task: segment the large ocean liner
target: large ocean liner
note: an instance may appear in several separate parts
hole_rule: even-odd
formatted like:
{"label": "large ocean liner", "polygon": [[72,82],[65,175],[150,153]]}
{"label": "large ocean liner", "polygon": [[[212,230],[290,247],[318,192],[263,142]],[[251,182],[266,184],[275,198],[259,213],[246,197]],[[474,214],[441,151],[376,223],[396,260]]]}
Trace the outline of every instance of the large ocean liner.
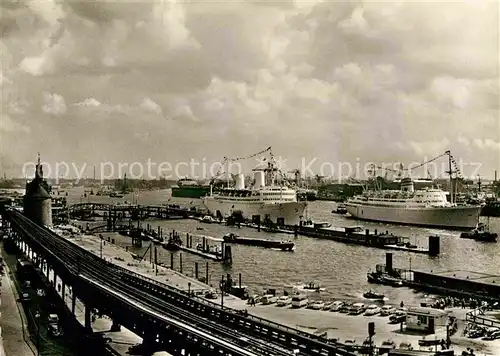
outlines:
{"label": "large ocean liner", "polygon": [[[285,224],[290,225],[299,224],[307,205],[307,201],[297,201],[297,191],[291,188],[283,179],[278,182],[277,177],[278,170],[271,153],[271,158],[266,167],[254,169],[254,182],[252,186],[245,187],[245,181],[243,173],[235,175],[235,184],[233,188],[229,188],[222,189],[216,192],[211,191],[209,195],[203,198],[204,205],[212,215],[220,217],[228,217],[238,212],[245,219],[251,220],[270,221],[279,225]],[[264,151],[270,151],[270,147],[268,149]]]}
{"label": "large ocean liner", "polygon": [[406,178],[401,181],[401,191],[392,190],[372,191],[367,191],[362,194],[348,200],[345,205],[349,214],[354,217],[359,219],[402,224],[458,229],[472,229],[477,226],[481,208],[480,206],[457,205],[447,201],[446,193],[440,189],[434,189],[414,190],[411,178]]}
{"label": "large ocean liner", "polygon": [[442,190],[428,187],[421,190],[415,190],[413,180],[408,177],[401,179],[400,190],[368,190],[348,200],[345,205],[349,214],[354,217],[359,219],[383,222],[454,229],[473,229],[478,225],[481,206],[477,205],[459,205],[454,202],[456,182],[451,176],[453,172],[451,166],[453,159],[448,150],[445,154],[450,156],[450,202],[447,198],[447,192]]}

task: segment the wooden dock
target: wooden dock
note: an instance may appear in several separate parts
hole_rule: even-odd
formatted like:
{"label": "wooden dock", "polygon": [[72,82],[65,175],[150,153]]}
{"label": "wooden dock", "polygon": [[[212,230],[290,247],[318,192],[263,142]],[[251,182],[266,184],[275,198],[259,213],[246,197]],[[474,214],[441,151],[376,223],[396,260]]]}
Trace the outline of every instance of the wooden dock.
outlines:
{"label": "wooden dock", "polygon": [[458,270],[426,272],[421,270],[398,268],[394,268],[392,262],[392,253],[386,253],[386,263],[376,265],[376,272],[390,275],[391,276],[400,279],[403,284],[408,287],[451,296],[467,297],[485,301],[500,302],[500,286],[498,282],[500,275],[492,275],[478,272]]}

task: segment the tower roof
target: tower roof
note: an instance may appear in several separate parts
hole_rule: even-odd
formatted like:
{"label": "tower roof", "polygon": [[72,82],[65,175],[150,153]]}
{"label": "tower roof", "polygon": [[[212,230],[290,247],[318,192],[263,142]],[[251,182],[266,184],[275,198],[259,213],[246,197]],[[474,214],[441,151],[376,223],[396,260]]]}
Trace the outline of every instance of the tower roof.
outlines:
{"label": "tower roof", "polygon": [[26,192],[26,198],[31,199],[49,199],[51,198],[49,193],[39,184],[35,181],[33,181],[31,185],[27,187]]}

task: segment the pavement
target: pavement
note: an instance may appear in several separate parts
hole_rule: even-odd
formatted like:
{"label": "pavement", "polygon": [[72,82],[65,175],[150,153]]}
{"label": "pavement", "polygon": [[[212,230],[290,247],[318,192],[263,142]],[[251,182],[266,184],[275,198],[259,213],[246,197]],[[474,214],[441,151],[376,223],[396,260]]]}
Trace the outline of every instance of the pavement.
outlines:
{"label": "pavement", "polygon": [[0,356],[4,355],[13,356],[32,356],[36,354],[36,350],[29,338],[29,333],[27,329],[27,320],[21,305],[17,301],[19,297],[14,283],[11,279],[11,272],[5,264],[4,267],[5,274],[1,276],[1,289],[0,322],[2,343],[4,350],[0,349]]}
{"label": "pavement", "polygon": [[[327,331],[328,337],[338,338],[340,342],[350,339],[354,339],[361,344],[368,334],[368,323],[374,320],[376,329],[375,343],[379,345],[386,340],[392,340],[398,345],[402,342],[410,342],[415,349],[419,350],[418,341],[422,336],[409,334],[401,331],[399,325],[389,324],[388,317],[374,316],[353,316],[327,311],[318,311],[306,309],[292,309],[288,307],[266,306],[260,305],[250,306],[244,301],[233,296],[224,296],[224,305],[236,309],[246,309],[251,314],[311,333]],[[102,257],[108,261],[155,280],[184,290],[188,289],[189,282],[191,289],[210,289],[209,286],[191,277],[158,265],[156,273],[154,265],[146,260],[140,262],[134,259],[131,253],[124,248],[106,241],[102,247]],[[460,353],[470,347],[474,349],[477,356],[500,356],[500,340],[490,341],[485,341],[469,339],[462,335],[466,310],[452,309],[459,322],[459,330],[452,338],[452,347],[456,352]],[[65,235],[67,239],[93,253],[97,255],[101,255],[101,242],[99,237],[92,235],[73,236]],[[141,342],[139,337],[122,327],[122,333],[106,333],[107,336],[112,338],[115,346],[126,345]],[[104,331],[110,322],[102,319],[95,322],[95,327]],[[221,304],[220,298],[211,301]],[[426,338],[434,339],[433,335]]]}
{"label": "pavement", "polygon": [[[368,334],[368,322],[375,322],[375,334],[374,341],[376,345],[380,345],[383,341],[392,340],[398,345],[403,342],[408,342],[412,344],[415,350],[419,350],[418,340],[423,339],[422,335],[417,335],[406,332],[401,332],[399,324],[389,324],[388,317],[359,315],[355,316],[329,311],[320,311],[308,309],[292,309],[288,307],[279,307],[275,305],[248,307],[249,313],[264,318],[307,332],[322,332],[326,331],[329,338],[338,338],[339,343],[353,338],[359,345],[365,340]],[[500,356],[500,340],[490,341],[485,341],[470,339],[462,336],[463,325],[460,321],[464,319],[466,310],[456,308],[448,309],[459,319],[459,329],[457,333],[451,337],[452,347],[458,355],[469,347],[474,349],[476,356]],[[434,335],[429,335],[425,339],[434,339]]]}
{"label": "pavement", "polygon": [[[113,244],[105,238],[102,247],[102,258],[117,265],[149,278],[186,291],[189,289],[194,290],[207,290],[214,289],[202,282],[194,278],[171,269],[161,266],[155,268],[154,264],[145,259],[139,262],[133,258],[131,253],[124,248],[116,244]],[[60,234],[66,239],[96,255],[101,256],[101,242],[99,237],[94,235],[81,235],[77,236],[68,234]],[[237,309],[244,309],[247,307],[246,302],[236,297],[229,295],[225,295],[223,303],[226,306]],[[210,301],[220,304],[222,302],[219,297]]]}

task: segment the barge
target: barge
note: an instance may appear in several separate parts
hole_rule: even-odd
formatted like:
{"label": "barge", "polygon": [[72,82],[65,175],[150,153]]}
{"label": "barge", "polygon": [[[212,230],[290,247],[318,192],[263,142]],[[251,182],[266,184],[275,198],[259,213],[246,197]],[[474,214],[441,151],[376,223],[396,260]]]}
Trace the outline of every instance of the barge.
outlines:
{"label": "barge", "polygon": [[439,236],[429,236],[429,248],[427,249],[409,243],[405,237],[395,235],[387,231],[382,233],[378,232],[376,229],[372,232],[359,226],[343,227],[331,227],[329,223],[316,223],[312,224],[302,224],[299,226],[290,226],[284,225],[277,228],[279,232],[305,236],[326,239],[340,242],[385,249],[427,254],[433,256],[439,255],[440,251],[440,240]]}
{"label": "barge", "polygon": [[268,248],[279,249],[283,251],[293,251],[295,244],[290,241],[283,241],[264,239],[258,239],[241,237],[233,233],[229,233],[223,236],[224,242],[229,243],[240,244],[244,245],[261,247]]}

